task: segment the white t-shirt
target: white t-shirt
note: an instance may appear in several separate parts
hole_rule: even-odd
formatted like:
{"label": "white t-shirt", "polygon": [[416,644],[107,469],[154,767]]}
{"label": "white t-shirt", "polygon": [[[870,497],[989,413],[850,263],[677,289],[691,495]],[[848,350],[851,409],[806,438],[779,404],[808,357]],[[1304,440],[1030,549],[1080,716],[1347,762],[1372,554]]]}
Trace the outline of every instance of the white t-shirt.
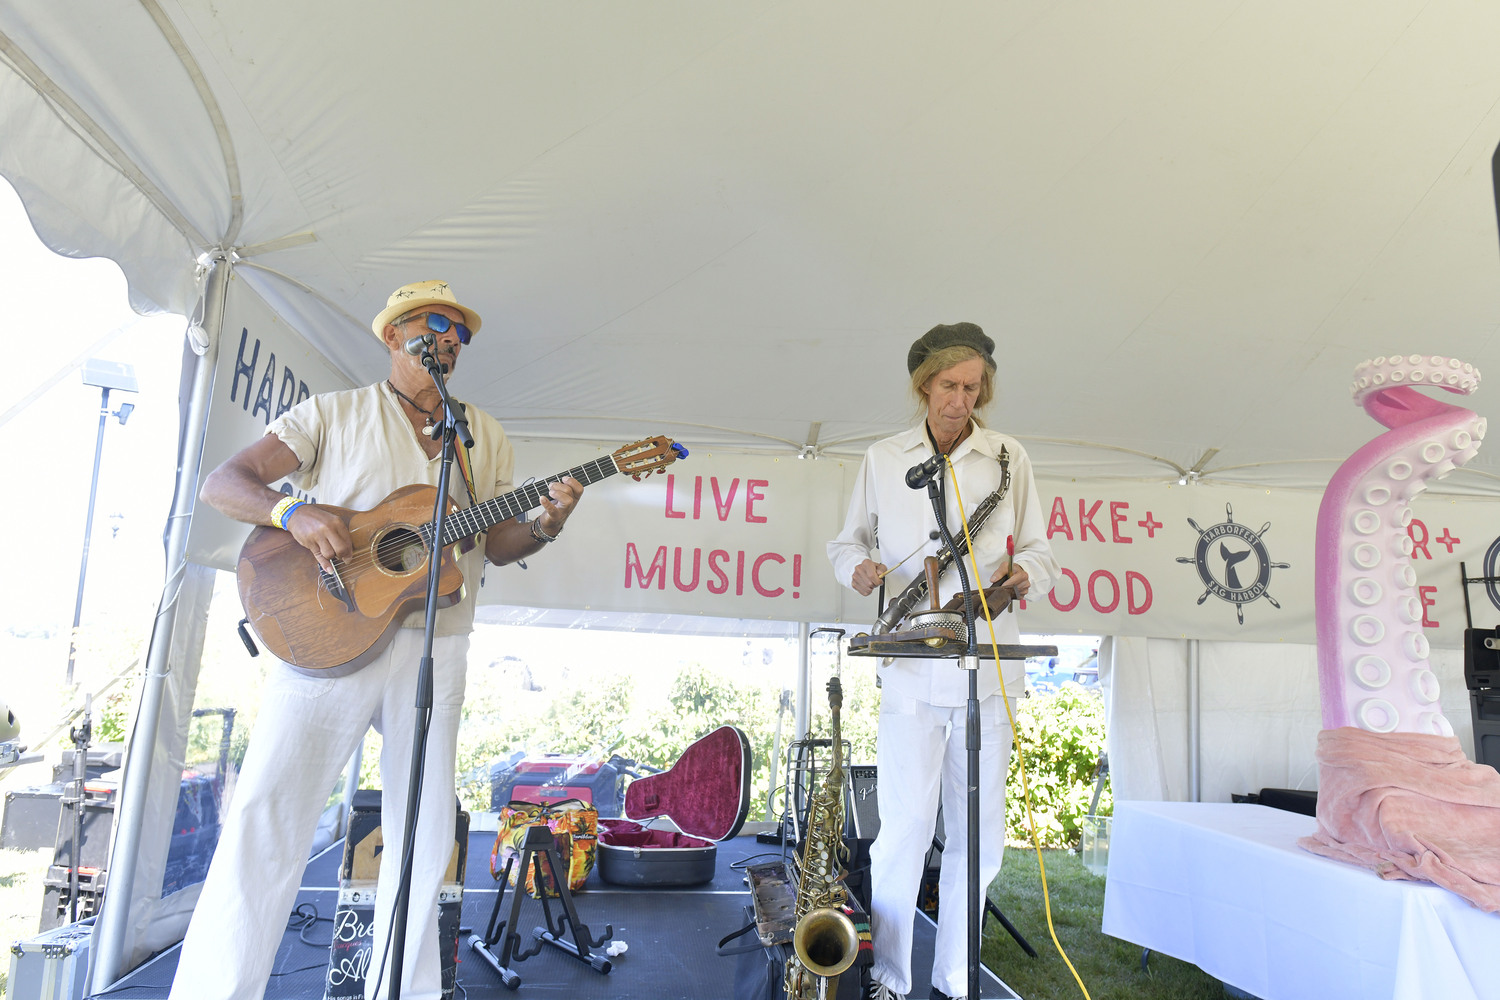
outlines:
{"label": "white t-shirt", "polygon": [[[360,510],[372,509],[394,490],[412,484],[437,485],[442,460],[427,457],[417,433],[388,384],[384,383],[310,397],[276,418],[267,428],[296,454],[300,466],[289,479],[316,502]],[[471,405],[466,414],[475,444],[469,455],[477,500],[484,501],[512,490],[514,451],[499,422]],[[472,630],[476,595],[484,562],[482,543],[457,556],[465,582],[462,601],[437,613],[437,635],[465,634]],[[471,504],[457,460],[450,473],[450,494],[461,508]],[[425,613],[419,610],[408,615],[402,626],[422,629]]]}
{"label": "white t-shirt", "polygon": [[[855,569],[865,558],[892,567],[921,546],[918,552],[885,578],[887,602],[923,572],[923,557],[939,552],[943,541],[927,538],[938,526],[926,488],[912,490],[905,482],[906,471],[933,455],[923,424],[875,443],[866,452],[841,534],[826,547],[838,582],[849,587]],[[1008,454],[1011,483],[1008,493],[974,538],[974,554],[980,572],[977,580],[967,555],[963,559],[973,587],[985,586],[1012,544],[1015,563],[1027,571],[1030,581],[1029,602],[1043,599],[1061,573],[1045,534],[1047,512],[1041,508],[1028,455],[1017,440],[999,432],[975,427],[950,457],[959,488],[945,481],[946,521],[955,539],[963,538],[959,499],[968,517],[1002,483],[999,457],[1002,446]],[[879,668],[882,686],[936,706],[958,706],[967,700],[968,682],[956,660],[898,658]],[[1003,644],[1019,643],[1018,605],[994,619],[996,642]],[[1024,661],[1003,660],[1006,693],[1015,698],[1024,691]],[[993,660],[983,659],[979,668],[978,691],[981,700],[1001,689]],[[961,591],[959,572],[950,564],[939,580],[939,605]],[[981,647],[991,640],[980,611],[977,623]]]}

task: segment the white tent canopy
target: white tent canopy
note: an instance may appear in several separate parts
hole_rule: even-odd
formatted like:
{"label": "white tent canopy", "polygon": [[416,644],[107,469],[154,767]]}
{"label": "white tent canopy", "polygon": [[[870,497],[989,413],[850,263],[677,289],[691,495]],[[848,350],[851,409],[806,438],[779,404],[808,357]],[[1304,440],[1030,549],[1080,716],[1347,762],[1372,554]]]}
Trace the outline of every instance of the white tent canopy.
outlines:
{"label": "white tent canopy", "polygon": [[[0,10],[4,134],[0,171],[18,187],[45,241],[62,252],[118,259],[140,308],[192,311],[195,259],[217,254],[357,382],[377,378],[385,362],[365,326],[393,287],[418,277],[444,276],[487,320],[466,361],[463,391],[517,433],[612,440],[622,420],[660,424],[697,443],[852,454],[908,419],[900,364],[909,341],[934,323],[972,319],[998,337],[1003,378],[995,421],[1022,438],[1048,473],[1174,478],[1210,452],[1205,478],[1320,488],[1338,461],[1369,436],[1343,394],[1355,365],[1370,356],[1417,351],[1455,356],[1493,370],[1500,283],[1489,161],[1500,133],[1500,72],[1491,50],[1500,10],[1467,2],[1293,3],[585,4],[514,4],[87,2],[18,1]],[[1482,453],[1451,487],[1493,492],[1500,455]]]}
{"label": "white tent canopy", "polygon": [[[42,238],[60,253],[118,260],[137,308],[190,314],[209,330],[231,273],[353,383],[380,378],[387,362],[366,324],[397,285],[444,277],[486,320],[454,382],[463,395],[527,438],[593,442],[659,429],[693,445],[777,456],[850,457],[911,419],[902,365],[909,342],[936,322],[977,321],[998,340],[1002,390],[991,420],[1022,439],[1043,476],[1083,484],[1176,482],[1314,492],[1376,429],[1347,400],[1354,365],[1375,355],[1442,354],[1497,371],[1500,285],[1492,158],[1500,133],[1500,6],[1452,0],[1248,4],[1199,0],[887,3],[447,3],[160,0],[12,0],[0,8],[0,171],[18,190]],[[1114,730],[1139,738],[1117,760],[1143,795],[1187,795],[1175,754],[1190,634],[1127,648],[1115,683],[1151,710]],[[1213,788],[1298,783],[1309,767],[1307,649],[1280,658],[1284,702],[1268,701],[1258,738],[1287,741],[1272,765],[1224,768]],[[1244,721],[1249,654],[1227,646],[1205,660],[1236,676],[1207,708]],[[1491,448],[1432,491],[1500,497],[1500,451]],[[212,366],[198,366],[183,455],[197,460]],[[1451,652],[1439,667],[1449,717],[1458,725],[1465,707]],[[190,511],[195,468],[179,484],[179,513]],[[191,687],[159,696],[183,710]],[[175,581],[207,592],[191,568]],[[177,518],[168,554],[185,551]],[[1468,406],[1494,410],[1484,387]]]}

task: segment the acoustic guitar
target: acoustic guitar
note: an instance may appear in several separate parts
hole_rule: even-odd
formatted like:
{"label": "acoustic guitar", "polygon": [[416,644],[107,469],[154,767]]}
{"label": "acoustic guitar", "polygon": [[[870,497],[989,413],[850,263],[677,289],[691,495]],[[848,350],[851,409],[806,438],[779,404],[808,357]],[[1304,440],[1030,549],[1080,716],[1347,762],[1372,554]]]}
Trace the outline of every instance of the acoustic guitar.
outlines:
{"label": "acoustic guitar", "polygon": [[[346,521],[353,539],[353,555],[326,572],[289,531],[267,526],[254,527],[240,551],[237,573],[238,588],[248,621],[267,649],[295,668],[312,675],[337,676],[358,670],[377,656],[409,613],[425,606],[430,545],[433,536],[436,486],[410,485],[394,491],[372,509],[363,511],[318,504]],[[570,477],[587,486],[620,472],[639,480],[688,455],[685,448],[660,435],[623,446],[610,455],[461,510],[450,499],[442,530],[438,606],[449,607],[462,598],[463,576],[455,561],[454,547],[487,527],[537,508],[550,483]]]}

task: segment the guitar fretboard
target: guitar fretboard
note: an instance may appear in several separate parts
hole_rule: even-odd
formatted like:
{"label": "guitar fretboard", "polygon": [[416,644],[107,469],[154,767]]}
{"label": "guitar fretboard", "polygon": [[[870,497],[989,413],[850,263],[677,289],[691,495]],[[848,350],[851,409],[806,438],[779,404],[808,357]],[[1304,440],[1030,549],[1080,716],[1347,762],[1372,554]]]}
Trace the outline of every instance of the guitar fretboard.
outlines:
{"label": "guitar fretboard", "polygon": [[[619,472],[612,454],[563,472],[528,484],[509,493],[451,513],[445,517],[442,545],[446,546],[485,529],[501,521],[516,517],[539,506],[550,484],[570,477],[587,486]],[[430,522],[424,528],[424,536],[430,538],[432,526]]]}

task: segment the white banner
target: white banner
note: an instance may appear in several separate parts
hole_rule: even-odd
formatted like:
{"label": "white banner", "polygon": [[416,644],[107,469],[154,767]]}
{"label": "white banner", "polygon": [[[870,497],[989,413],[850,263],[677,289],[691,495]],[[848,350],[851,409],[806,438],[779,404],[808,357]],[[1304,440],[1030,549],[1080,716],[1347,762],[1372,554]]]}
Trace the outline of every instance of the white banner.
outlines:
{"label": "white banner", "polygon": [[[1022,612],[1022,630],[1040,633],[1083,633],[1249,641],[1314,643],[1314,537],[1321,494],[1205,485],[1104,485],[1043,479],[1039,483],[1051,543],[1064,572],[1049,598],[1028,603]],[[1460,562],[1470,577],[1496,574],[1493,565],[1500,556],[1500,523],[1492,500],[1423,497],[1412,505],[1414,517],[1407,530],[1415,545],[1412,557],[1428,640],[1435,646],[1461,647],[1465,620]],[[1500,590],[1491,598],[1483,586],[1473,585],[1469,595],[1476,625],[1492,626],[1500,613]]]}
{"label": "white banner", "polygon": [[[203,451],[200,480],[231,455],[262,437],[271,420],[309,395],[353,387],[351,382],[296,332],[282,321],[246,283],[232,276],[226,288],[225,313]],[[206,504],[196,504],[187,541],[189,561],[232,571],[249,526],[228,519]],[[296,491],[285,481],[278,487],[288,495]]]}
{"label": "white banner", "polygon": [[[698,452],[639,484],[608,480],[591,487],[565,538],[519,566],[488,567],[480,603],[544,608],[696,615],[724,618],[847,622],[852,629],[867,628],[879,612],[875,597],[861,598],[834,580],[824,547],[840,530],[859,461],[830,458],[806,461],[755,454]],[[1064,573],[1050,595],[1019,608],[1022,631],[1272,642],[1315,643],[1313,588],[1317,493],[1197,484],[1100,483],[1039,477],[1038,487],[1052,545]],[[205,471],[262,434],[272,418],[310,393],[348,387],[343,377],[270,312],[242,282],[232,282],[204,458]],[[1460,561],[1472,577],[1500,575],[1500,522],[1492,500],[1422,496],[1414,505],[1410,534],[1426,633],[1433,646],[1460,647],[1465,620]],[[599,457],[621,445],[516,439],[517,476],[547,477]],[[231,570],[247,530],[199,504],[189,546],[192,560]],[[1500,623],[1500,587],[1474,584],[1468,594],[1478,627]]]}
{"label": "white banner", "polygon": [[[561,540],[527,560],[527,567],[488,567],[480,603],[630,612],[651,612],[796,621],[829,621],[838,615],[840,597],[825,555],[825,544],[841,527],[844,501],[843,462],[805,461],[756,455],[691,451],[689,457],[639,484],[610,480],[591,486]],[[554,475],[613,450],[551,441],[516,440],[517,477]]]}

